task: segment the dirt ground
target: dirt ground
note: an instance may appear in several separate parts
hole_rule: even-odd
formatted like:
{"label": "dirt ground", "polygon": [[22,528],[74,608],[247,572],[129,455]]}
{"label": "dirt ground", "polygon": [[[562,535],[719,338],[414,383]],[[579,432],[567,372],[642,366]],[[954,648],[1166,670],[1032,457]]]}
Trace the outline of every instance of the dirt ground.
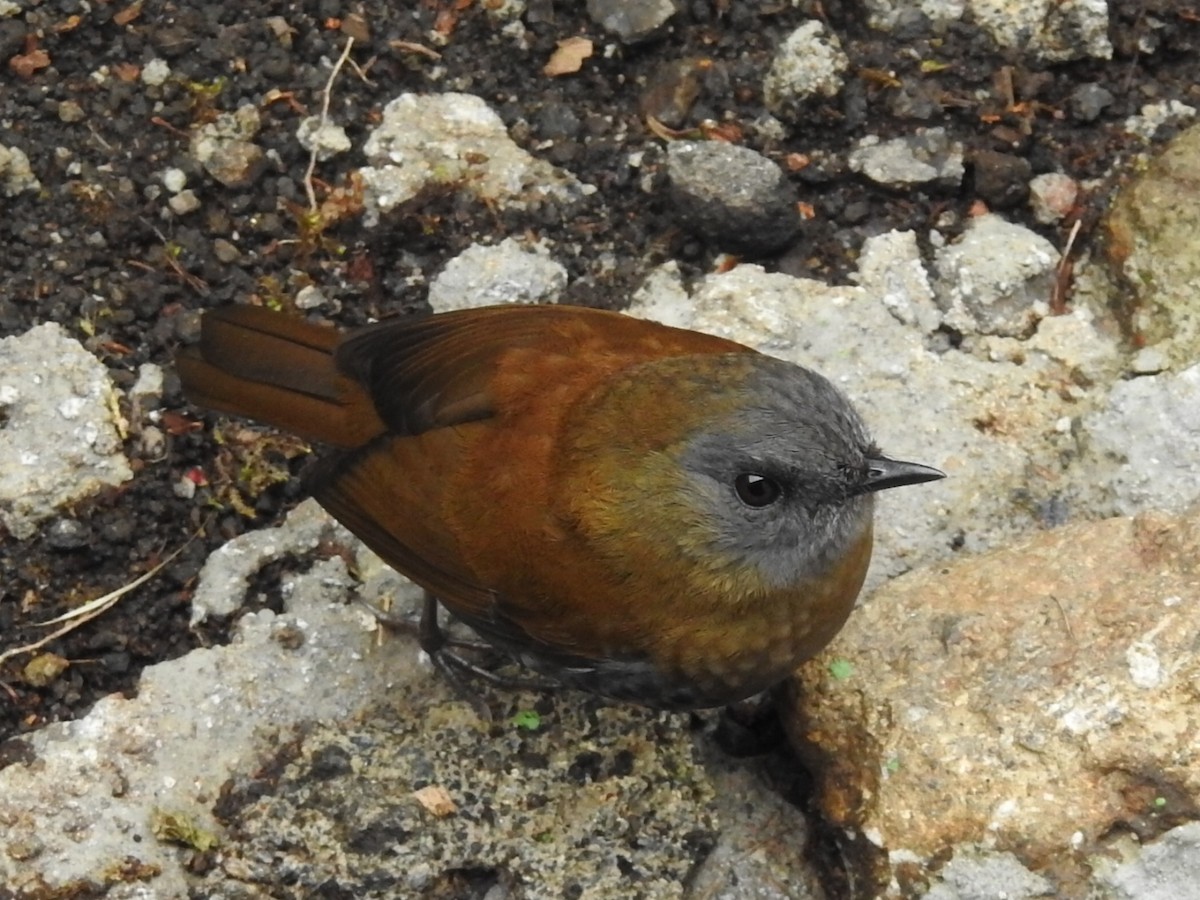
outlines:
{"label": "dirt ground", "polygon": [[[302,497],[303,446],[198,413],[183,402],[170,366],[174,349],[195,338],[197,310],[234,302],[288,303],[310,283],[341,304],[335,321],[346,326],[424,306],[424,279],[473,242],[511,235],[547,238],[572,277],[564,301],[619,309],[652,265],[675,258],[690,277],[712,269],[718,251],[677,228],[665,190],[647,192],[626,161],[641,152],[650,171],[664,163],[663,140],[645,116],[669,96],[675,132],[697,134],[703,122],[783,163],[811,211],[799,238],[780,254],[758,262],[780,271],[834,280],[850,271],[863,238],[897,228],[953,233],[981,201],[1063,245],[1078,220],[1077,254],[1103,238],[1098,220],[1128,158],[1145,149],[1122,125],[1146,103],[1173,100],[1200,106],[1200,5],[1176,0],[1112,0],[1113,60],[1040,65],[1002,51],[969,22],[943,36],[873,34],[854,0],[799,3],[708,0],[687,3],[662,37],[631,47],[606,40],[580,4],[531,0],[523,18],[529,49],[520,50],[501,22],[472,0],[342,3],[271,0],[100,3],[25,3],[24,13],[0,20],[0,145],[24,149],[43,188],[4,199],[0,230],[0,337],[18,335],[39,322],[56,321],[101,359],[118,388],[128,388],[145,362],[168,369],[162,407],[167,453],[148,459],[129,441],[134,480],[63,513],[28,541],[0,533],[0,652],[41,637],[40,622],[138,577],[184,544],[184,550],[156,577],[105,614],[45,648],[70,663],[46,684],[26,673],[27,654],[0,665],[0,767],[6,738],[84,713],[99,696],[134,689],[142,667],[224,639],[222,623],[189,630],[189,592],[207,553],[245,529],[270,525]],[[371,230],[348,200],[341,215],[316,222],[306,213],[305,172],[310,159],[294,138],[299,120],[320,110],[323,89],[350,33],[356,37],[350,60],[334,86],[330,114],[359,149],[387,102],[401,93],[454,90],[478,94],[497,111],[518,143],[600,189],[569,216],[552,205],[516,212],[480,207],[451,194],[427,197]],[[775,48],[802,20],[823,18],[852,60],[846,88],[837,99],[811,107],[810,125],[784,140],[768,140],[753,123],[764,114],[761,85]],[[894,192],[870,183],[834,163],[864,134],[893,137],[937,124],[968,147],[968,176],[961,189]],[[255,140],[267,153],[267,171],[245,187],[224,187],[206,174],[188,151],[190,130],[246,103],[259,107],[264,125]],[[1089,183],[1085,199],[1069,219],[1051,228],[1034,224],[1018,187],[1031,175],[1055,170]],[[549,78],[541,69],[559,41],[577,34],[617,48],[591,57],[577,75]],[[339,188],[353,198],[357,149],[316,165],[314,184],[320,199]],[[167,212],[161,172],[182,169],[201,204],[181,217]],[[1083,85],[1098,85],[1114,98],[1094,119],[1075,99]],[[156,57],[168,61],[171,75],[161,84],[145,84],[140,73]],[[674,94],[682,61],[696,97],[689,107]],[[207,479],[191,499],[178,497],[177,484],[191,472]],[[1002,191],[983,183],[1016,166]],[[274,575],[266,572],[260,588],[270,598]]]}

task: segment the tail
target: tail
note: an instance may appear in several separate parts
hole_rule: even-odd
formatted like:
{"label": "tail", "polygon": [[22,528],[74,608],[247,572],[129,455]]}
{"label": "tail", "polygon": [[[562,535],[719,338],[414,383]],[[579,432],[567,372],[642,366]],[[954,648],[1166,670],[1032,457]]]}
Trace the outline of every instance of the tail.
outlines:
{"label": "tail", "polygon": [[336,369],[332,352],[344,336],[338,330],[314,325],[294,317],[258,307],[236,306],[206,312],[202,317],[200,344],[181,351],[175,361],[186,397],[198,406],[263,422],[311,440],[341,447],[358,447],[384,429],[364,389]]}

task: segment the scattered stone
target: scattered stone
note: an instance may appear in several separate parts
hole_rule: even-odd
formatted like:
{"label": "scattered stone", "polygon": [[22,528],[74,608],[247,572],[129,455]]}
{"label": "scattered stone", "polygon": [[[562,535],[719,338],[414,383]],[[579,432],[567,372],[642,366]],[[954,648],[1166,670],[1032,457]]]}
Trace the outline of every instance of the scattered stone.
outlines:
{"label": "scattered stone", "polygon": [[170,197],[167,202],[170,209],[177,216],[183,216],[200,208],[201,202],[193,190],[189,189],[185,189]]}
{"label": "scattered stone", "polygon": [[923,121],[931,120],[942,113],[939,90],[930,82],[906,80],[890,99],[891,114],[901,118]]}
{"label": "scattered stone", "polygon": [[973,167],[975,194],[993,209],[1009,209],[1024,203],[1029,198],[1032,167],[1028,160],[1022,157],[990,150],[980,150],[971,154],[970,161]]}
{"label": "scattered stone", "polygon": [[69,124],[81,121],[87,116],[81,105],[77,102],[73,100],[66,100],[59,103],[58,108],[58,116],[61,121]]}
{"label": "scattered stone", "polygon": [[994,215],[985,215],[972,220],[959,241],[938,251],[934,260],[938,275],[935,285],[939,306],[945,311],[945,322],[962,332],[1019,337],[1028,336],[1047,313],[1058,260],[1058,251],[1046,239],[1021,226],[1010,223]]}
{"label": "scattered stone", "polygon": [[116,396],[104,366],[54,322],[37,326],[21,335],[0,339],[0,434],[0,521],[19,541],[33,537],[40,522],[56,515],[61,508],[82,500],[103,488],[119,485],[133,477],[122,449],[122,433],[126,426],[118,414]]}
{"label": "scattered stone", "polygon": [[137,379],[127,392],[131,408],[141,414],[158,407],[161,401],[164,387],[164,375],[162,366],[152,363],[143,363],[137,369]]}
{"label": "scattered stone", "polygon": [[302,147],[311,152],[315,147],[318,161],[324,161],[350,150],[352,146],[345,129],[341,126],[317,116],[308,116],[302,120],[297,128],[296,136]]}
{"label": "scattered stone", "polygon": [[1073,118],[1077,121],[1085,123],[1094,121],[1116,100],[1112,93],[1100,85],[1093,83],[1087,83],[1079,86],[1071,93],[1068,108]]}
{"label": "scattered stone", "polygon": [[180,192],[186,187],[187,179],[186,173],[183,170],[176,167],[172,167],[162,171],[159,176],[159,179],[167,190],[172,194]]}
{"label": "scattered stone", "polygon": [[311,552],[323,541],[345,543],[354,540],[311,499],[300,504],[288,517],[286,527],[247,532],[230,541],[208,556],[200,573],[197,586],[191,598],[191,626],[195,626],[211,617],[226,618],[236,613],[245,599],[252,577],[265,565],[289,555],[300,556]]}
{"label": "scattered stone", "polygon": [[213,243],[213,250],[214,254],[219,261],[224,264],[230,264],[238,260],[241,255],[240,250],[231,242],[222,238],[216,238]]}
{"label": "scattered stone", "polygon": [[923,26],[922,36],[932,30],[941,30],[948,22],[960,19],[964,10],[964,0],[924,0],[916,5],[908,0],[865,0],[864,5],[868,13],[868,23],[871,29],[889,33],[898,39],[900,33]]}
{"label": "scattered stone", "polygon": [[763,254],[784,246],[796,235],[801,223],[795,191],[778,165],[751,149],[720,141],[700,142],[680,141],[669,144],[668,169],[671,201],[675,217],[682,226],[722,249],[740,253]]}
{"label": "scattered stone", "polygon": [[61,518],[53,521],[45,530],[45,535],[48,546],[56,550],[65,551],[75,550],[87,545],[93,538],[91,531],[86,524],[76,519],[68,518]]}
{"label": "scattered stone", "polygon": [[307,285],[297,290],[294,300],[295,306],[302,310],[310,310],[320,308],[328,304],[329,300],[322,289],[316,285]]}
{"label": "scattered stone", "polygon": [[1148,838],[1189,814],[1200,789],[1200,712],[1192,689],[1200,675],[1200,603],[1194,587],[1200,578],[1200,512],[1198,508],[1177,519],[1161,513],[1072,525],[1028,537],[1005,550],[918,570],[887,584],[861,603],[829,650],[800,668],[787,721],[790,736],[817,779],[817,803],[830,825],[844,830],[843,855],[863,896],[918,896],[937,874],[959,893],[929,894],[936,897],[996,897],[996,893],[962,890],[959,873],[946,862],[985,847],[991,856],[985,867],[1010,872],[1016,896],[1038,896],[1039,878],[1051,882],[1050,897],[1084,897],[1093,868],[1119,852],[1129,822]]}
{"label": "scattered stone", "polygon": [[680,129],[687,123],[691,109],[701,90],[703,74],[711,67],[711,62],[701,58],[687,58],[667,61],[657,67],[648,80],[639,101],[639,109],[644,116],[651,117],[669,128]]}
{"label": "scattered stone", "polygon": [[1063,62],[1081,59],[1111,59],[1113,49],[1108,33],[1109,25],[1108,4],[1092,0],[1064,0],[1050,4],[998,2],[992,0],[968,0],[976,24],[990,34],[1000,46],[1012,48],[1039,60],[1047,62]]}
{"label": "scattered stone", "polygon": [[548,252],[541,248],[526,250],[514,238],[507,238],[496,246],[474,245],[447,263],[443,271],[431,281],[428,296],[429,303],[435,312],[506,303],[554,303],[567,285],[567,273],[564,267],[551,258]]}
{"label": "scattered stone", "polygon": [[140,76],[143,83],[152,86],[162,86],[172,74],[169,64],[165,60],[156,57],[148,61],[142,68]]}
{"label": "scattered stone", "polygon": [[873,135],[860,139],[848,159],[849,167],[877,183],[898,189],[920,184],[932,183],[948,187],[958,186],[964,176],[963,149],[962,144],[951,139],[944,128],[919,129],[915,135],[884,141]]}
{"label": "scattered stone", "polygon": [[635,43],[646,40],[658,34],[677,11],[672,0],[587,0],[587,14],[594,22],[623,43]]}
{"label": "scattered stone", "polygon": [[827,31],[822,23],[814,20],[803,24],[790,35],[778,49],[763,83],[764,100],[768,109],[776,116],[795,125],[802,120],[807,103],[814,98],[831,98],[842,89],[843,75],[849,66],[849,61],[835,35]]}
{"label": "scattered stone", "polygon": [[976,900],[987,897],[1002,898],[1006,900],[1031,900],[1035,898],[1048,898],[1054,895],[1053,886],[1049,880],[1032,872],[1012,853],[969,848],[955,854],[949,862],[938,871],[934,883],[921,900]]}
{"label": "scattered stone", "polygon": [[27,155],[19,148],[0,145],[0,182],[5,196],[13,197],[22,192],[36,192],[41,190],[41,184],[33,172]]}
{"label": "scattered stone", "polygon": [[1110,59],[1113,49],[1108,38],[1108,12],[1107,5],[1089,0],[1064,0],[1047,6],[1041,3],[1001,2],[994,0],[900,0],[865,0],[868,23],[872,29],[890,32],[898,40],[906,30],[920,29],[917,34],[940,33],[966,19],[983,29],[1000,47],[1016,51],[1038,61],[1064,61],[1085,58]]}
{"label": "scattered stone", "polygon": [[1176,100],[1148,104],[1143,106],[1138,115],[1131,116],[1126,121],[1124,127],[1126,131],[1147,141],[1152,141],[1160,128],[1169,125],[1180,125],[1194,119],[1197,112],[1196,108]]}
{"label": "scattered stone", "polygon": [[426,189],[449,186],[500,206],[522,206],[532,201],[551,198],[567,205],[593,189],[576,181],[573,176],[531,156],[510,138],[500,118],[478,97],[453,92],[433,95],[403,94],[384,108],[383,119],[363,147],[370,165],[362,170],[366,225],[377,224],[381,216],[416,198]]}
{"label": "scattered stone", "polygon": [[203,124],[195,130],[191,142],[191,154],[215,180],[227,187],[247,187],[259,176],[265,164],[265,154],[261,147],[252,142],[261,125],[259,110],[254,105],[243,105],[234,113],[222,113],[212,122]]}
{"label": "scattered stone", "polygon": [[1079,195],[1079,185],[1072,177],[1060,173],[1046,173],[1034,177],[1029,184],[1029,201],[1035,217],[1041,224],[1053,224],[1064,218],[1073,210]]}

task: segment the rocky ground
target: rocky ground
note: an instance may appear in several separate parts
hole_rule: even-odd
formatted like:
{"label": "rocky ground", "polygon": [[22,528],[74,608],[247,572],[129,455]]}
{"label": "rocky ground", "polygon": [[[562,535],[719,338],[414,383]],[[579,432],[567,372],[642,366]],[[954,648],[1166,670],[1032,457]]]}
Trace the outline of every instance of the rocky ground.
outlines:
{"label": "rocky ground", "polygon": [[[23,736],[85,715],[100,698],[135,691],[144,667],[230,640],[231,618],[192,610],[202,564],[230,538],[276,522],[299,501],[306,447],[187,407],[170,367],[174,349],[195,340],[199,310],[236,301],[284,307],[349,326],[392,314],[510,295],[616,308],[661,314],[682,296],[680,321],[791,351],[837,372],[838,342],[854,357],[846,386],[898,448],[958,475],[940,505],[901,518],[909,532],[884,536],[876,578],[1062,523],[1139,509],[1129,492],[1085,489],[1080,426],[1101,446],[1130,430],[1129,409],[1150,406],[1132,380],[1126,407],[1110,408],[1096,385],[1183,367],[1196,360],[1129,291],[1103,291],[1094,284],[1120,282],[1145,215],[1135,207],[1114,229],[1103,225],[1115,192],[1187,125],[1200,98],[1200,7],[1171,0],[1094,4],[1033,2],[999,18],[984,4],[853,2],[695,2],[656,21],[656,4],[516,2],[248,3],[74,4],[0,2],[0,335],[29,342],[0,345],[1,466],[0,765],[28,758]],[[971,306],[946,283],[980,278],[1004,256],[1055,257],[1037,268],[1040,304]],[[479,121],[497,115],[482,157],[425,158],[425,177],[410,186],[386,162],[448,139],[443,120]],[[246,594],[279,613],[289,572],[345,554],[335,539],[265,558]],[[166,564],[95,620],[35,649],[50,620]],[[888,411],[886,384],[902,378],[928,387],[944,425]],[[453,107],[389,104],[400,95],[473,94]],[[23,400],[57,378],[63,391],[40,417]],[[773,275],[810,278],[839,287],[801,296]],[[511,153],[516,190],[486,181],[502,155]],[[903,280],[914,265],[929,270],[936,290],[925,297]],[[866,310],[863,297],[902,294],[907,311]],[[79,441],[80,425],[90,448],[61,464],[50,451]],[[1093,291],[1085,298],[1072,278],[1071,262],[1087,263]],[[787,301],[771,314],[737,304],[766,297]],[[921,353],[923,362],[889,374],[882,362]],[[297,136],[321,112],[337,129]],[[464,250],[516,238],[494,257]],[[821,337],[795,337],[796,322],[819,323]],[[744,261],[723,287],[705,277]],[[1042,356],[1051,361],[1031,375],[1019,366]],[[913,232],[911,246],[892,243],[896,230]],[[974,412],[958,416],[961,390]]]}

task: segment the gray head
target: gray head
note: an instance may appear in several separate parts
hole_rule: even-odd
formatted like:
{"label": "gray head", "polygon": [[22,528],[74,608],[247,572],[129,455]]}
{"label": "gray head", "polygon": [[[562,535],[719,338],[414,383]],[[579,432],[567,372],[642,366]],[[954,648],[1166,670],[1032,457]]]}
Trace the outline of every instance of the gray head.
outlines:
{"label": "gray head", "polygon": [[827,572],[869,530],[876,490],[942,478],[937,469],[886,459],[871,442],[861,418],[835,386],[813,371],[753,352],[661,358],[627,370],[574,409],[562,433],[573,436],[564,444],[562,489],[569,495],[570,527],[587,535],[592,552],[606,557],[612,569],[633,579],[646,572],[661,572],[666,579],[685,575],[690,582],[667,585],[676,594],[742,598],[772,590],[794,588]]}
{"label": "gray head", "polygon": [[825,573],[870,525],[875,491],[945,477],[939,470],[885,458],[870,438],[864,423],[845,396],[825,378],[810,370],[766,356],[753,355],[737,395],[738,403],[725,407],[708,421],[708,427],[690,437],[680,455],[692,506],[703,510],[712,558],[752,568],[767,587],[782,588]]}

